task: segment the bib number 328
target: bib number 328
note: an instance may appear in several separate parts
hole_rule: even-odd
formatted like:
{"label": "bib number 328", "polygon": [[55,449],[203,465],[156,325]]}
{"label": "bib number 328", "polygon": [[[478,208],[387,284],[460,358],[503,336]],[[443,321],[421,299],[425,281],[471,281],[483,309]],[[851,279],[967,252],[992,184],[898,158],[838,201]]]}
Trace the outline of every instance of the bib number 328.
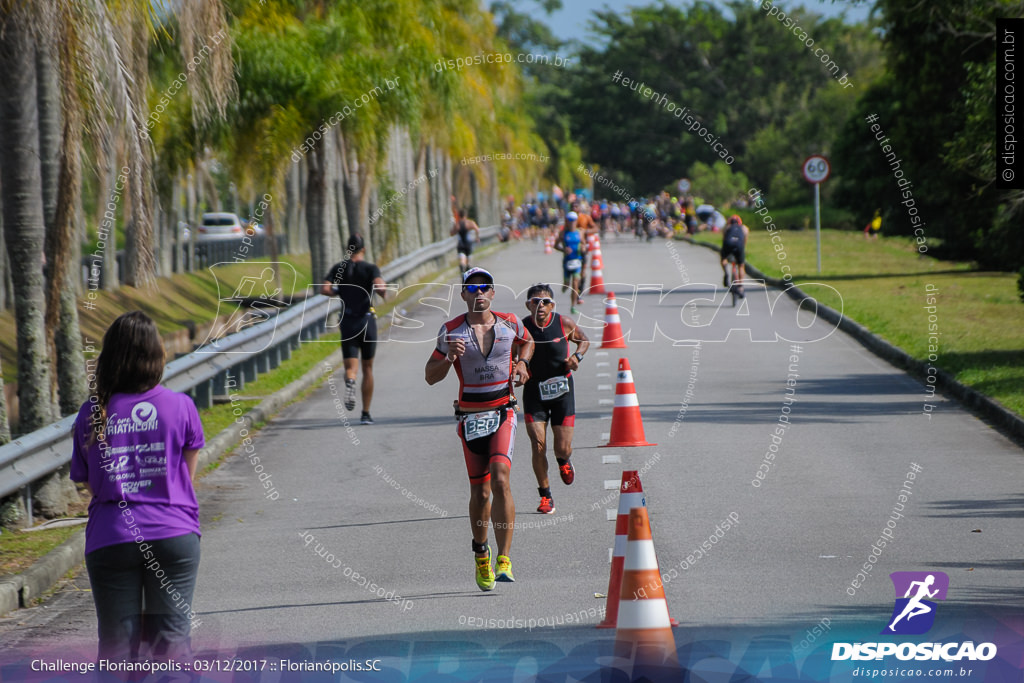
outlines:
{"label": "bib number 328", "polygon": [[466,440],[473,440],[487,436],[497,431],[500,423],[500,416],[498,411],[488,411],[477,413],[467,416],[463,424],[463,430]]}

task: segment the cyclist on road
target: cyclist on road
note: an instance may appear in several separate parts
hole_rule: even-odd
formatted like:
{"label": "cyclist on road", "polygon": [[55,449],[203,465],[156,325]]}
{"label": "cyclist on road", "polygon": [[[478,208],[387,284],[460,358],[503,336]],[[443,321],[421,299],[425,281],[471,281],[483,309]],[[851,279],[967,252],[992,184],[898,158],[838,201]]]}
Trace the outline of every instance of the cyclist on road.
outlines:
{"label": "cyclist on road", "polygon": [[374,423],[369,411],[374,389],[373,365],[377,343],[376,315],[372,305],[373,293],[379,295],[383,301],[386,297],[387,286],[377,265],[365,261],[365,244],[361,235],[355,233],[349,238],[345,260],[335,264],[325,277],[320,292],[326,296],[338,295],[343,303],[340,325],[341,341],[346,380],[345,407],[351,412],[355,407],[355,388],[361,354],[363,375],[361,390],[362,405],[361,424],[369,425]]}
{"label": "cyclist on road", "polygon": [[[720,251],[721,263],[723,271],[723,286],[729,286],[728,278],[729,258],[731,256],[739,268],[739,275],[736,283],[741,282],[745,279],[745,246],[749,232],[749,228],[742,224],[741,218],[735,214],[730,217],[723,234],[722,246]],[[740,297],[744,296],[741,289]]]}
{"label": "cyclist on road", "polygon": [[[471,494],[469,506],[476,566],[476,582],[481,591],[493,590],[496,581],[513,581],[510,554],[515,515],[515,508],[510,485],[510,470],[517,422],[513,386],[522,386],[528,379],[534,344],[528,331],[515,315],[490,310],[495,293],[493,275],[481,268],[472,268],[463,275],[462,298],[467,306],[467,312],[443,324],[438,333],[437,345],[425,367],[425,379],[430,386],[442,381],[453,365],[460,381],[459,397],[456,403],[457,428],[470,481]],[[495,569],[491,565],[491,549],[488,543],[488,528],[492,515],[492,493],[494,526],[499,553]]]}
{"label": "cyclist on road", "polygon": [[[574,481],[574,468],[570,461],[575,419],[574,385],[571,373],[577,369],[589,347],[589,340],[575,322],[554,312],[555,304],[552,288],[546,284],[535,284],[527,292],[527,307],[531,314],[523,323],[533,339],[535,346],[530,375],[523,392],[524,411],[528,434],[531,442],[533,467],[538,483],[538,491],[541,498],[537,511],[546,514],[555,513],[548,475],[548,462],[546,454],[546,426],[551,422],[554,439],[554,451],[561,480],[568,486]],[[570,355],[569,342],[576,344],[575,352]]]}
{"label": "cyclist on road", "polygon": [[[467,218],[465,209],[456,209],[456,220],[451,229],[450,235],[458,235],[457,249],[461,271],[466,272],[470,267],[470,256],[472,252],[474,242],[479,242],[479,227],[476,222]],[[469,235],[473,232],[474,236]]]}
{"label": "cyclist on road", "polygon": [[557,238],[554,246],[556,250],[563,252],[563,292],[571,288],[571,312],[574,316],[580,312],[576,307],[579,300],[583,262],[586,250],[586,245],[582,234],[577,228],[576,223],[578,216],[574,211],[570,211],[566,216],[564,229]]}

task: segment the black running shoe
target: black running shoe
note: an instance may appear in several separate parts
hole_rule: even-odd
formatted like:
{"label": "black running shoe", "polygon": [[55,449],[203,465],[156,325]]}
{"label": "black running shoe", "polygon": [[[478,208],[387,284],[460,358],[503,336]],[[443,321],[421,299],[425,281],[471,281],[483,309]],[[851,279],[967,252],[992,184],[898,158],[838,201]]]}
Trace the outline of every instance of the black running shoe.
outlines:
{"label": "black running shoe", "polygon": [[375,423],[369,412],[363,411],[361,415],[360,424],[365,425],[371,425]]}

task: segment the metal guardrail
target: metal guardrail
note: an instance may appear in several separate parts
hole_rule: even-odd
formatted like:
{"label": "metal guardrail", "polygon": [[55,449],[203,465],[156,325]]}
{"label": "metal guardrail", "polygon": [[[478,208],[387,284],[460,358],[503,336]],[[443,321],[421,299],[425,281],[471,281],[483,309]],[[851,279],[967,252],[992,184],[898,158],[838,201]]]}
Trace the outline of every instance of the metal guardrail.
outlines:
{"label": "metal guardrail", "polygon": [[[162,382],[169,389],[190,394],[200,408],[210,407],[214,395],[226,394],[228,374],[233,374],[233,389],[241,389],[245,383],[254,381],[258,375],[276,368],[301,342],[316,339],[325,328],[324,324],[332,309],[330,298],[317,294],[283,310],[263,309],[268,319],[202,347],[167,364]],[[71,430],[77,415],[70,415],[57,422],[20,437],[0,447],[0,499],[22,490],[30,518],[32,484],[56,471],[70,462],[72,447]],[[392,261],[382,268],[382,274],[387,281],[395,281],[427,263],[443,257],[455,248],[456,238],[452,237],[426,246]],[[482,242],[498,237],[498,225],[480,229]]]}

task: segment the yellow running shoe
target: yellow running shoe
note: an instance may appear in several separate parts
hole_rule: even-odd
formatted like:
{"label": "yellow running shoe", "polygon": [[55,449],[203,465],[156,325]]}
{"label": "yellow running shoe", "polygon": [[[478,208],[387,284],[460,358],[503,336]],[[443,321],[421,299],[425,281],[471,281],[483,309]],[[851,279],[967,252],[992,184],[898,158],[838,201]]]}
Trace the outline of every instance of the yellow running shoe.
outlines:
{"label": "yellow running shoe", "polygon": [[511,568],[511,561],[509,557],[501,555],[497,556],[496,569],[496,581],[513,582],[515,581]]}
{"label": "yellow running shoe", "polygon": [[495,585],[495,575],[491,565],[491,549],[489,545],[486,557],[475,557],[476,565],[476,581],[479,588],[484,591],[489,591],[494,589]]}

